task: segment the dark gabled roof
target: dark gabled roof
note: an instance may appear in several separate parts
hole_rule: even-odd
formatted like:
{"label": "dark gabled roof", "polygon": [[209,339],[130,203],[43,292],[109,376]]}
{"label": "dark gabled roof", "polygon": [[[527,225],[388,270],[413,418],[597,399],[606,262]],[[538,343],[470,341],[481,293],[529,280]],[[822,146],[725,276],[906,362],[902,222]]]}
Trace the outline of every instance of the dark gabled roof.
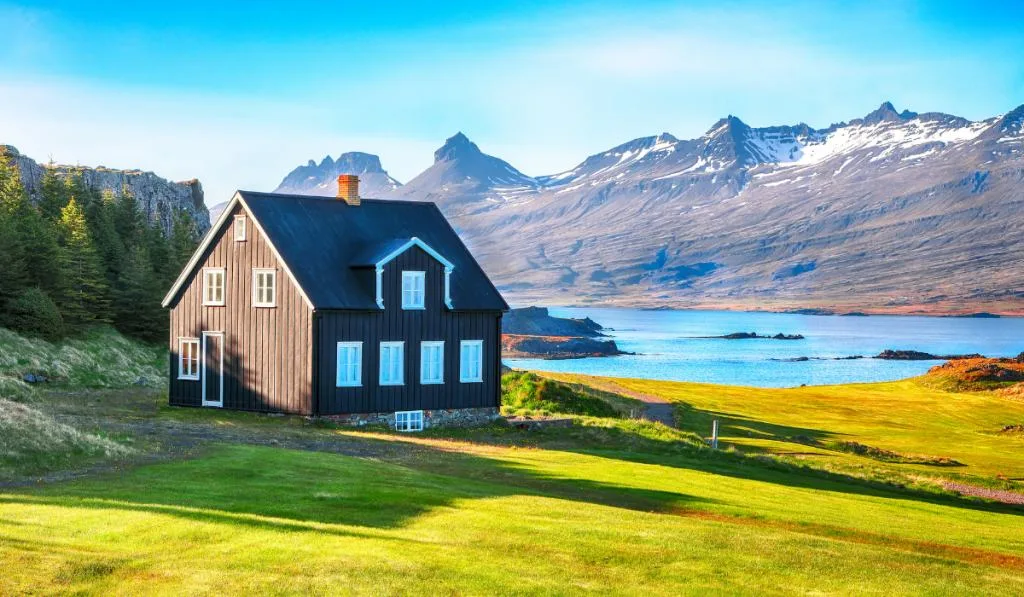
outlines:
{"label": "dark gabled roof", "polygon": [[315,309],[377,309],[374,285],[358,267],[370,266],[412,239],[419,239],[454,265],[450,283],[452,305],[455,310],[507,310],[509,307],[434,203],[424,202],[363,199],[360,206],[351,206],[338,199],[281,194],[239,191],[239,195],[298,283]]}
{"label": "dark gabled roof", "polygon": [[395,251],[408,244],[409,239],[394,239],[370,244],[365,246],[354,255],[351,262],[351,267],[367,267],[374,266],[379,262]]}

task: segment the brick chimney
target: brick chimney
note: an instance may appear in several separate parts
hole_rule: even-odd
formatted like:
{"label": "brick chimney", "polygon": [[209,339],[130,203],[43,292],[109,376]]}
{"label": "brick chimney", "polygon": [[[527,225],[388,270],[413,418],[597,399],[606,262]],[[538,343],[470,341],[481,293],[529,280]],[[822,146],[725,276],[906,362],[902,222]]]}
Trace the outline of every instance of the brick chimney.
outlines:
{"label": "brick chimney", "polygon": [[348,205],[355,206],[360,205],[359,186],[359,178],[355,175],[342,174],[338,176],[338,187],[337,198],[345,201]]}

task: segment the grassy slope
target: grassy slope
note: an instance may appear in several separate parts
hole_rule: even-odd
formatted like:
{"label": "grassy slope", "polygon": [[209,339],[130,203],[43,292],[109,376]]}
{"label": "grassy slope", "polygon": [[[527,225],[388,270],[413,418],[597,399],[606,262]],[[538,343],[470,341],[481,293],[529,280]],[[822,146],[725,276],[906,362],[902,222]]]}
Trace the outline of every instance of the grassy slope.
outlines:
{"label": "grassy slope", "polygon": [[944,467],[918,464],[901,464],[894,467],[912,474],[952,476],[963,475],[992,480],[998,476],[1008,479],[1024,479],[1024,439],[999,433],[1005,425],[1024,423],[1024,403],[992,393],[952,393],[934,389],[916,379],[888,383],[772,389],[633,379],[609,379],[553,374],[555,378],[635,394],[655,394],[678,403],[682,428],[708,436],[714,417],[721,421],[720,436],[724,442],[748,449],[786,455],[798,454],[812,463],[833,461],[848,466],[865,466],[872,461],[833,450],[804,445],[808,439],[833,447],[839,441],[853,441],[902,454],[952,458],[965,466]]}
{"label": "grassy slope", "polygon": [[[99,327],[78,338],[71,338],[55,343],[21,336],[0,327],[0,482],[110,459],[120,459],[129,455],[133,450],[89,430],[82,430],[60,421],[40,408],[41,388],[79,391],[85,388],[114,388],[131,386],[136,383],[159,387],[165,383],[163,370],[167,357],[163,347],[145,345],[128,339],[110,327]],[[21,378],[26,373],[41,374],[50,379],[50,384],[28,385]]]}
{"label": "grassy slope", "polygon": [[24,337],[0,327],[0,378],[19,381],[24,373],[43,374],[55,381],[76,388],[103,388],[122,387],[141,382],[151,386],[166,384],[167,349],[163,346],[151,346],[128,339],[110,327],[97,327],[81,337],[67,339],[54,343],[39,339]]}

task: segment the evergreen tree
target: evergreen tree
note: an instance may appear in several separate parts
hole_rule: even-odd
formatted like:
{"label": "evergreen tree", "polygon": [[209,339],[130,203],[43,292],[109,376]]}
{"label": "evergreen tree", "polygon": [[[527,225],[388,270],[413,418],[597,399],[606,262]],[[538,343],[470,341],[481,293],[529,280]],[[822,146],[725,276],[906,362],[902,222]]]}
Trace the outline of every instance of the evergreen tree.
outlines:
{"label": "evergreen tree", "polygon": [[114,310],[116,315],[115,324],[118,329],[127,335],[148,340],[159,340],[166,331],[167,317],[160,304],[161,291],[152,267],[150,255],[145,246],[139,246],[131,250],[125,262],[125,268],[119,281],[120,285],[115,297]]}
{"label": "evergreen tree", "polygon": [[54,291],[58,286],[59,272],[57,264],[58,248],[53,228],[30,202],[21,183],[19,171],[6,155],[0,157],[0,210],[6,220],[2,253],[3,259],[12,262],[3,266],[12,277],[3,279],[10,295],[29,286],[37,286],[48,292]]}
{"label": "evergreen tree", "polygon": [[199,235],[195,222],[189,213],[183,210],[179,210],[174,215],[170,240],[168,269],[171,273],[172,281],[185,266],[198,246]]}
{"label": "evergreen tree", "polygon": [[6,154],[0,154],[0,281],[0,308],[6,309],[7,302],[29,285],[25,263],[25,249],[21,232],[16,226],[15,210],[22,194],[18,171]]}
{"label": "evergreen tree", "polygon": [[162,290],[166,291],[180,271],[172,270],[171,259],[171,249],[169,240],[159,225],[154,225],[145,227],[145,245],[155,277],[155,282]]}
{"label": "evergreen tree", "polygon": [[61,213],[59,225],[62,248],[59,259],[62,282],[61,292],[57,303],[68,326],[74,328],[80,328],[91,323],[108,321],[109,301],[107,297],[108,288],[103,272],[102,262],[89,231],[84,212],[73,196]]}
{"label": "evergreen tree", "polygon": [[23,290],[28,286],[28,277],[26,272],[23,247],[20,241],[20,235],[14,226],[12,218],[5,211],[0,211],[0,280],[4,281],[0,285],[0,325],[10,325],[6,318],[9,303]]}
{"label": "evergreen tree", "polygon": [[115,219],[116,200],[112,193],[105,191],[98,199],[92,200],[85,208],[86,218],[89,225],[90,233],[104,266],[104,271],[111,288],[116,288],[126,257],[126,247],[116,228]]}
{"label": "evergreen tree", "polygon": [[134,196],[128,188],[124,188],[115,200],[113,218],[115,227],[122,242],[128,250],[138,246],[144,242],[144,231],[146,224],[145,218]]}
{"label": "evergreen tree", "polygon": [[66,206],[69,199],[69,193],[65,182],[58,177],[52,163],[44,171],[42,179],[39,208],[44,218],[51,222],[58,222],[62,209]]}

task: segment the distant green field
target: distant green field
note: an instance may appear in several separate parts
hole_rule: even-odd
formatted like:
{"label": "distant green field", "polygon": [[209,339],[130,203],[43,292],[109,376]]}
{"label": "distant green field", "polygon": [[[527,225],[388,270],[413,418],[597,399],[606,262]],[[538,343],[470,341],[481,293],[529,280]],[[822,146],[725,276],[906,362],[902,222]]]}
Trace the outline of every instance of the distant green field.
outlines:
{"label": "distant green field", "polygon": [[[1011,486],[1024,478],[1024,434],[1003,433],[1004,427],[1024,424],[1024,400],[1009,399],[994,392],[955,393],[935,389],[918,379],[884,383],[775,389],[633,379],[603,378],[558,374],[544,374],[554,378],[630,395],[647,394],[667,398],[677,405],[677,420],[682,429],[709,436],[713,419],[719,419],[722,445],[734,445],[744,450],[796,457],[811,466],[828,468],[834,466],[849,470],[889,469],[913,475],[961,478],[984,483]],[[849,453],[851,442],[876,449],[874,458]]]}
{"label": "distant green field", "polygon": [[[644,594],[907,594],[1024,595],[1024,508],[959,497],[928,484],[900,487],[888,483],[894,475],[948,475],[1005,484],[994,474],[1018,470],[1021,438],[989,431],[1024,414],[1021,403],[985,395],[949,395],[908,383],[774,390],[589,378],[580,394],[522,374],[505,378],[510,409],[520,413],[547,412],[578,418],[575,428],[530,431],[501,427],[408,434],[334,428],[293,418],[160,406],[165,398],[156,392],[44,393],[33,405],[60,418],[152,434],[136,440],[136,451],[160,450],[189,433],[202,440],[155,463],[115,460],[107,468],[74,480],[0,489],[0,593],[153,594]],[[683,430],[622,418],[636,403],[611,393],[657,393],[676,400]],[[724,440],[756,454],[709,450],[694,431],[704,432],[713,416],[723,421]],[[964,466],[882,461],[879,455],[946,457]],[[841,440],[882,449],[866,455],[836,448]]]}

